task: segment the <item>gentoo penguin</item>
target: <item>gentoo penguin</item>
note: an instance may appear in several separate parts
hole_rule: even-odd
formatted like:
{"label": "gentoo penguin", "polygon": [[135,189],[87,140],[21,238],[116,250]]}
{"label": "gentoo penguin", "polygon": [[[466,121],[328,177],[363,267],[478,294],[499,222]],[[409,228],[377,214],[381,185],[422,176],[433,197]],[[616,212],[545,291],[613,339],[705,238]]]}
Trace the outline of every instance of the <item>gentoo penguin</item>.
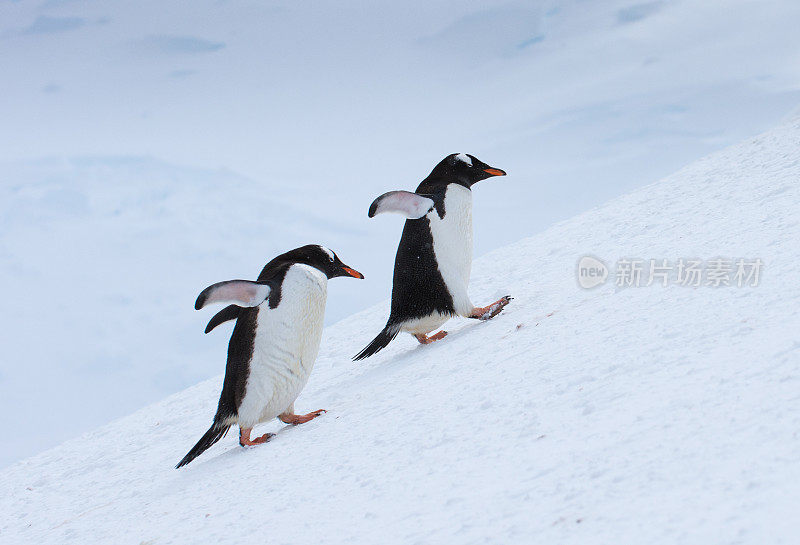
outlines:
{"label": "gentoo penguin", "polygon": [[369,217],[386,212],[395,212],[405,215],[407,219],[396,255],[390,315],[385,327],[372,342],[352,359],[357,360],[369,357],[385,347],[402,331],[412,333],[420,343],[427,344],[445,337],[446,331],[427,336],[454,315],[483,320],[489,319],[500,313],[512,298],[507,296],[485,307],[475,307],[469,298],[468,289],[472,259],[472,186],[479,181],[495,176],[505,176],[505,171],[489,166],[471,155],[461,153],[450,155],[443,159],[419,185],[414,193],[406,191],[391,191],[380,196],[370,205]]}
{"label": "gentoo penguin", "polygon": [[317,356],[322,332],[328,279],[341,276],[364,278],[362,274],[344,264],[335,253],[322,246],[306,245],[276,257],[265,266],[256,281],[232,280],[211,285],[200,293],[194,306],[198,310],[211,303],[234,303],[213,316],[206,329],[206,333],[223,322],[237,319],[229,344],[226,371],[217,411],[211,427],[175,468],[186,465],[223,437],[232,425],[237,424],[240,429],[239,443],[243,446],[265,443],[272,434],[265,434],[251,440],[250,433],[256,424],[278,417],[282,422],[295,425],[310,421],[325,411],[319,410],[303,415],[294,414],[293,403],[307,382]]}

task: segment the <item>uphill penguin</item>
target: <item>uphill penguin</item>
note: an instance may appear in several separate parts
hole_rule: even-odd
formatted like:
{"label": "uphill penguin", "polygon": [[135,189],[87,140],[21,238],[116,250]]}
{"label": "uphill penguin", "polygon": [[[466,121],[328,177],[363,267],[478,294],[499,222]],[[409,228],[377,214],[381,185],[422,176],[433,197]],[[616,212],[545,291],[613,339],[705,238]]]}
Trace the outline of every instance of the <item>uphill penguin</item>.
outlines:
{"label": "uphill penguin", "polygon": [[234,280],[214,284],[201,292],[195,304],[196,310],[213,303],[232,303],[212,318],[206,329],[206,334],[220,324],[235,319],[236,323],[229,344],[226,371],[217,411],[212,426],[178,464],[178,468],[187,464],[223,437],[234,423],[240,427],[239,443],[243,446],[265,443],[272,434],[250,439],[253,426],[276,417],[286,424],[301,424],[309,421],[326,411],[319,410],[303,415],[294,414],[294,402],[307,382],[317,356],[322,332],[328,279],[341,276],[348,276],[363,279],[363,275],[344,264],[334,252],[319,245],[308,245],[290,251],[275,258],[266,265],[256,281]]}
{"label": "uphill penguin", "polygon": [[443,159],[419,185],[415,192],[391,191],[375,199],[369,210],[369,217],[386,212],[400,213],[407,218],[397,252],[395,262],[390,316],[385,327],[374,340],[352,359],[357,360],[369,357],[385,347],[402,331],[410,333],[423,345],[443,338],[447,333],[443,330],[431,336],[427,334],[442,326],[452,315],[487,320],[500,313],[512,298],[506,296],[485,307],[475,307],[468,296],[468,288],[472,259],[472,186],[479,181],[492,177],[506,175],[504,171],[489,166],[471,155],[460,153],[450,155]]}

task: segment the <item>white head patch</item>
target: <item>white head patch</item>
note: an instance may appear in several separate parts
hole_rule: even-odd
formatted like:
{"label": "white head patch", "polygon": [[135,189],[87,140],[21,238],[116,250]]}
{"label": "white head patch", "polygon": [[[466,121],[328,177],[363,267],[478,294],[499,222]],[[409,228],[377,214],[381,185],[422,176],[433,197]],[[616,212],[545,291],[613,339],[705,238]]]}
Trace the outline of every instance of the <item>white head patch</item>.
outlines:
{"label": "white head patch", "polygon": [[335,259],[335,254],[329,249],[323,246],[319,246],[321,250],[325,252],[329,257],[332,263]]}
{"label": "white head patch", "polygon": [[464,153],[460,153],[455,156],[455,160],[458,161],[465,163],[470,166],[472,166],[472,161],[470,157],[466,154]]}

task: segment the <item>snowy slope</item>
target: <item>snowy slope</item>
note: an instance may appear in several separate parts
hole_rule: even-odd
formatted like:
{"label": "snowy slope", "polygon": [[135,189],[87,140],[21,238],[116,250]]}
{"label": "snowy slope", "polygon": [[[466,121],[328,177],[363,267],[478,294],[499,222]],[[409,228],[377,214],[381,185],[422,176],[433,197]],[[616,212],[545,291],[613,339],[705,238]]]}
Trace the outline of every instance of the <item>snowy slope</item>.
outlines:
{"label": "snowy slope", "polygon": [[[315,240],[337,248],[338,236],[360,237],[336,218],[302,210],[284,194],[280,181],[251,180],[224,169],[204,169],[174,165],[148,157],[88,157],[0,165],[0,283],[5,287],[0,332],[3,349],[0,370],[0,426],[7,431],[0,454],[0,467],[18,459],[21,451],[30,456],[88,429],[95,428],[217,373],[218,361],[208,357],[208,346],[198,342],[197,331],[208,317],[188,312],[199,289],[218,280],[237,277],[255,277],[270,258],[286,250]],[[350,291],[352,305],[332,317],[344,317],[370,303]]]}
{"label": "snowy slope", "polygon": [[[296,429],[270,423],[262,429],[279,432],[268,445],[243,451],[230,435],[182,471],[171,468],[207,427],[215,408],[221,376],[208,381],[0,472],[0,541],[8,543],[384,543],[797,543],[800,466],[800,379],[799,209],[800,122],[797,118],[769,132],[701,160],[667,178],[477,260],[471,290],[478,304],[511,292],[517,299],[491,323],[452,321],[446,340],[422,348],[406,335],[374,358],[355,364],[348,359],[384,324],[386,303],[327,327],[316,369],[297,404],[298,411],[327,408],[326,415]],[[614,281],[590,291],[580,290],[575,281],[575,263],[585,253],[613,262],[622,257],[665,259],[731,257],[760,258],[765,262],[759,287],[614,287]],[[346,280],[333,280],[329,290],[338,290]]]}
{"label": "snowy slope", "polygon": [[0,0],[0,281],[9,293],[0,322],[0,467],[34,454],[216,374],[223,336],[197,340],[204,316],[185,312],[202,286],[224,278],[253,276],[270,257],[307,241],[327,244],[368,278],[331,289],[328,324],[377,303],[388,294],[398,222],[367,220],[366,208],[375,196],[392,189],[414,187],[445,154],[465,150],[510,173],[507,178],[478,185],[475,202],[475,256],[503,246],[665,175],[695,159],[770,127],[800,102],[799,3],[795,0],[706,0],[702,2],[633,0],[486,0],[371,2],[268,0],[118,0]]}

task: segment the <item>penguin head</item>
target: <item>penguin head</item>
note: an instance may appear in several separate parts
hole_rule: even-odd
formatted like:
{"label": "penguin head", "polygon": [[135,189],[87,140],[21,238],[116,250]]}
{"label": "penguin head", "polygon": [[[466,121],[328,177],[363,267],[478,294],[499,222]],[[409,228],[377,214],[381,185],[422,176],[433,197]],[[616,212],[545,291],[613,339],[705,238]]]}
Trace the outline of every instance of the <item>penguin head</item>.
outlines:
{"label": "penguin head", "polygon": [[461,153],[454,153],[444,158],[434,169],[431,174],[432,177],[437,177],[444,178],[453,183],[457,183],[468,188],[480,181],[495,176],[505,176],[506,174],[503,170],[492,167],[481,161],[472,155]]}
{"label": "penguin head", "polygon": [[296,249],[291,252],[293,261],[314,267],[325,273],[329,279],[342,276],[349,276],[360,279],[364,278],[363,274],[345,265],[333,251],[321,245],[311,244]]}

